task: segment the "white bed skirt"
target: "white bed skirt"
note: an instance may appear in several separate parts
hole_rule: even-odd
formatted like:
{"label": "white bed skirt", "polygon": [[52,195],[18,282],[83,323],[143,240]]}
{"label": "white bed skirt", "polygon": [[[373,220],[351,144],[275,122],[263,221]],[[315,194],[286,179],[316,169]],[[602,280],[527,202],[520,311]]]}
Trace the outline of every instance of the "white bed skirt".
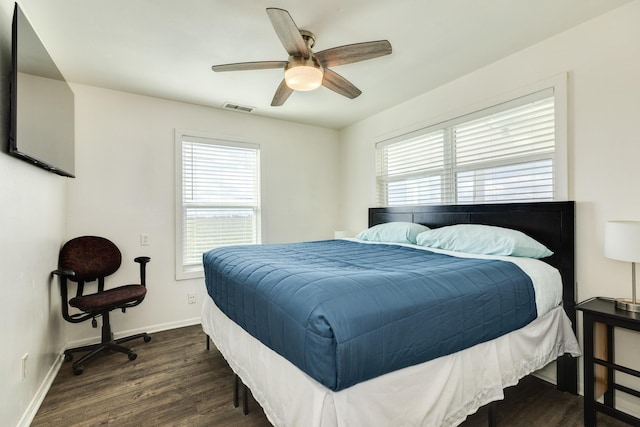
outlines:
{"label": "white bed skirt", "polygon": [[448,426],[458,425],[488,402],[504,399],[503,389],[516,384],[523,377],[543,367],[565,353],[578,357],[581,352],[570,323],[562,308],[558,307],[524,327],[499,338],[450,355],[396,371],[335,392],[320,384],[246,332],[223,314],[208,296],[202,307],[202,324],[204,332],[209,335],[232,369],[250,389],[271,423],[278,427],[297,427]]}

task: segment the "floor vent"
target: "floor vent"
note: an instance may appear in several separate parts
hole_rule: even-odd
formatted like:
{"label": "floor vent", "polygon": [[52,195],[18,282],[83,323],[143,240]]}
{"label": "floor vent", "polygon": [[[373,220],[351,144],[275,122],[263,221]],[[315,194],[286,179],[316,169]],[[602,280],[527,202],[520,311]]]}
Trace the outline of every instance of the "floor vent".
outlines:
{"label": "floor vent", "polygon": [[229,103],[228,102],[223,105],[223,108],[227,109],[249,113],[253,111],[256,108],[254,107],[245,106]]}

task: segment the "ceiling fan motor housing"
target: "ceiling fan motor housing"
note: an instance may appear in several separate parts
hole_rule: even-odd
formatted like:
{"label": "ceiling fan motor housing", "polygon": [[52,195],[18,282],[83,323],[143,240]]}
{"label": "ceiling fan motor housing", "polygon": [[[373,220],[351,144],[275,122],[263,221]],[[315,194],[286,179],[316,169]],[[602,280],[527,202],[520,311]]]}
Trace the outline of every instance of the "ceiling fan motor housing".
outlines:
{"label": "ceiling fan motor housing", "polygon": [[300,33],[308,48],[311,49],[315,44],[315,40],[316,40],[315,36],[312,32],[304,30],[299,30]]}

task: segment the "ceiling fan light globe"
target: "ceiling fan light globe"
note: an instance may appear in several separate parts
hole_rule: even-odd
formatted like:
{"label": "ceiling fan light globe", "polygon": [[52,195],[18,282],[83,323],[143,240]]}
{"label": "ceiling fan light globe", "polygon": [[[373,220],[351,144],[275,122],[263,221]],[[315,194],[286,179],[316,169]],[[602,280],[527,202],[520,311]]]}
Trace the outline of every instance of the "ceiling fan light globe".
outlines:
{"label": "ceiling fan light globe", "polygon": [[322,71],[317,68],[308,66],[296,66],[298,67],[293,67],[285,71],[285,81],[290,88],[297,91],[310,91],[316,89],[321,85],[323,77]]}
{"label": "ceiling fan light globe", "polygon": [[297,91],[310,91],[316,89],[322,84],[323,76],[323,69],[315,58],[310,58],[306,59],[302,58],[290,58],[289,64],[285,68],[285,81],[288,87]]}

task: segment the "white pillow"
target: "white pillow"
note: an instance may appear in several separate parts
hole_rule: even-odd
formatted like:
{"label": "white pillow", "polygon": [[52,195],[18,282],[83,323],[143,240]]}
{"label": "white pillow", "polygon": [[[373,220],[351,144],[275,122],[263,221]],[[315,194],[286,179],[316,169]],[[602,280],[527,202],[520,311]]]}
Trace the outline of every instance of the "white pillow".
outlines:
{"label": "white pillow", "polygon": [[417,237],[417,245],[440,249],[477,254],[503,255],[533,258],[543,258],[553,255],[553,252],[540,243],[520,231],[494,226],[471,224],[459,224],[430,230],[420,233]]}
{"label": "white pillow", "polygon": [[367,241],[397,243],[407,243],[416,244],[416,237],[423,232],[429,230],[429,228],[421,224],[406,222],[388,222],[390,223],[379,224],[361,232],[356,235],[356,238]]}

